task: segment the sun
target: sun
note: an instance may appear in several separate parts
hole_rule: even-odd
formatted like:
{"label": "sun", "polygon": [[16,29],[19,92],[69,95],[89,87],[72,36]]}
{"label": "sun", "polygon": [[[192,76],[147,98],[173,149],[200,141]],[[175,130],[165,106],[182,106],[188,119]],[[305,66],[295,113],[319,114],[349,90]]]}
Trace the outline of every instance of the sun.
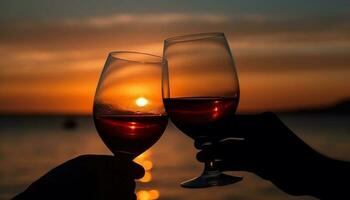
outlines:
{"label": "sun", "polygon": [[140,98],[137,98],[135,102],[137,106],[142,107],[146,106],[148,103],[149,103],[147,99],[143,97],[138,97]]}

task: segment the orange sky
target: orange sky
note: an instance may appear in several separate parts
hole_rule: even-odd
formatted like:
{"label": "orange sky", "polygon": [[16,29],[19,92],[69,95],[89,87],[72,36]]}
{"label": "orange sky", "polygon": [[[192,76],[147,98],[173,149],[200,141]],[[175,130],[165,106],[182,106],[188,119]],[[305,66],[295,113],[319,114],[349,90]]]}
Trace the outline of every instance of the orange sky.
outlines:
{"label": "orange sky", "polygon": [[11,21],[1,20],[0,43],[0,98],[0,112],[4,113],[91,113],[93,97],[99,76],[109,51],[124,50],[141,51],[161,55],[163,39],[176,35],[192,33],[217,31],[224,32],[228,38],[237,66],[241,89],[240,111],[259,111],[288,109],[329,104],[350,97],[350,26],[343,23],[325,22],[314,19],[277,21],[264,15],[249,15],[237,19],[227,14],[205,12],[192,14],[187,12],[112,14],[84,17],[76,17],[42,20],[23,20]]}

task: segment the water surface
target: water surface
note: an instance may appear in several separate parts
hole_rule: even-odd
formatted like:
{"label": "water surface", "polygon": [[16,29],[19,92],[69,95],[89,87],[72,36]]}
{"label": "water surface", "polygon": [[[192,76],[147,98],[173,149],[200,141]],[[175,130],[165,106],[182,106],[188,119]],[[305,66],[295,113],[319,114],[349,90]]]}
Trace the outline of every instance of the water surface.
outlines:
{"label": "water surface", "polygon": [[[23,190],[31,183],[50,169],[67,160],[82,154],[110,154],[109,150],[103,144],[96,132],[91,117],[77,117],[78,128],[74,130],[67,130],[63,128],[64,117],[0,117],[0,199],[7,199]],[[195,150],[192,145],[192,141],[179,131],[170,123],[161,140],[146,153],[137,160],[148,168],[147,174],[138,184],[137,191],[140,200],[162,199],[166,200],[185,199],[208,200],[206,199],[227,200],[231,199],[240,200],[258,200],[267,199],[271,200],[296,199],[305,200],[314,198],[305,196],[299,197],[290,196],[279,190],[269,182],[249,173],[238,172],[232,174],[244,176],[244,180],[234,185],[194,190],[184,189],[179,186],[179,182],[198,175],[202,169],[202,165],[195,160]],[[281,115],[282,120],[305,141],[316,149],[329,156],[341,159],[350,160],[350,115],[288,115]]]}

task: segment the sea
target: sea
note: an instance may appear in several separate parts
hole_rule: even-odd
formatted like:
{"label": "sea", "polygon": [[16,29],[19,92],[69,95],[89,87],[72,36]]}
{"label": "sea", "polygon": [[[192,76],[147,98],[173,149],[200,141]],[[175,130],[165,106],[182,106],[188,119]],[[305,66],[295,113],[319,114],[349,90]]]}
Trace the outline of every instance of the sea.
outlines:
{"label": "sea", "polygon": [[[9,199],[24,190],[34,181],[54,167],[70,159],[83,154],[111,154],[99,137],[95,129],[92,118],[88,116],[78,117],[73,117],[76,124],[76,128],[64,128],[64,124],[68,117],[64,116],[0,116],[0,199]],[[203,165],[195,160],[196,151],[192,140],[180,132],[173,124],[169,123],[168,127],[159,141],[151,148],[135,160],[147,168],[145,177],[138,181],[136,191],[139,200],[185,200],[189,199],[202,200],[285,200],[307,200],[316,198],[308,196],[291,196],[281,191],[268,181],[248,172],[230,172],[230,174],[244,177],[243,181],[232,185],[202,189],[185,189],[180,186],[181,182],[200,174],[203,169]],[[280,114],[279,117],[300,137],[315,149],[328,156],[338,159],[350,161],[350,115],[324,114]]]}

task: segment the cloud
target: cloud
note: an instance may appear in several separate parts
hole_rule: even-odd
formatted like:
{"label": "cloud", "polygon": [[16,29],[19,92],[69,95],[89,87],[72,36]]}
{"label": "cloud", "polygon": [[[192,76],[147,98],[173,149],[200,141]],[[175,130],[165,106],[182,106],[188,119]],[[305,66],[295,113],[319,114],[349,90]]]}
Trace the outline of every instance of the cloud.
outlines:
{"label": "cloud", "polygon": [[[0,110],[14,110],[19,109],[18,104],[23,105],[21,109],[39,107],[40,99],[48,103],[42,109],[47,110],[59,104],[57,99],[68,98],[67,102],[82,102],[87,104],[79,107],[75,103],[70,105],[62,103],[61,107],[73,112],[77,108],[86,111],[90,109],[96,83],[108,52],[118,50],[125,50],[146,52],[161,55],[164,38],[191,33],[220,31],[226,33],[236,61],[241,82],[243,107],[247,108],[272,106],[285,103],[288,96],[297,96],[302,93],[305,97],[303,101],[314,102],[319,99],[323,99],[324,89],[319,87],[319,83],[327,83],[327,88],[339,88],[339,92],[332,89],[333,94],[326,98],[340,98],[349,94],[345,79],[350,75],[350,26],[340,16],[326,19],[322,18],[297,18],[289,19],[272,17],[271,15],[226,15],[215,13],[152,13],[144,14],[120,13],[115,15],[64,19],[55,19],[36,21],[25,21],[13,23],[2,23],[0,34],[0,53],[2,57],[0,64],[0,100],[8,103],[0,106]],[[302,74],[304,83],[290,93],[286,93],[286,87],[295,88],[287,84],[298,82]],[[295,106],[302,105],[302,101],[296,101]],[[320,73],[318,77],[310,77],[316,73]],[[284,78],[292,81],[283,82]],[[310,88],[305,92],[304,86]],[[266,83],[263,88],[261,83]],[[259,104],[254,100],[259,99]],[[266,91],[272,91],[268,95]]]}
{"label": "cloud", "polygon": [[224,23],[230,21],[230,17],[220,14],[215,14],[197,13],[193,14],[185,13],[169,13],[147,14],[128,14],[118,14],[107,16],[92,17],[84,19],[67,19],[63,22],[68,25],[78,25],[96,27],[105,27],[118,25],[133,24],[161,24],[182,23],[198,22],[211,23]]}

